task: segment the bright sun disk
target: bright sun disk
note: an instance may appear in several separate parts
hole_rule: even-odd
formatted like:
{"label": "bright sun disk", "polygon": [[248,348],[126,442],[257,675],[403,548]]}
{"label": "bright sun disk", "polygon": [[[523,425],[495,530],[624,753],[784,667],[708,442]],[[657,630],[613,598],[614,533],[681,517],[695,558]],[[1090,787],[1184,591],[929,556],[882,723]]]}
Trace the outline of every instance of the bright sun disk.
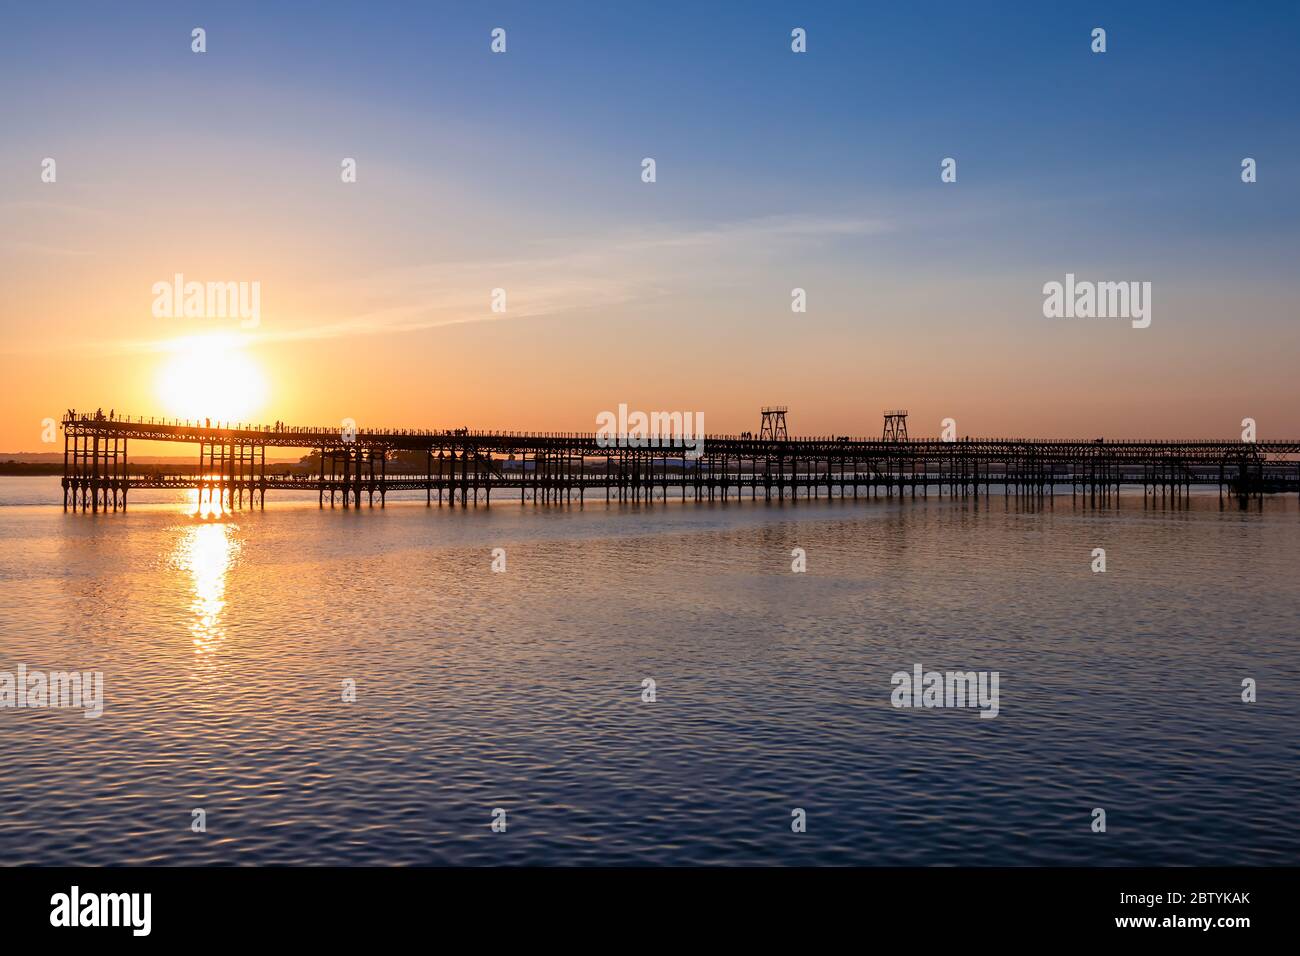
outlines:
{"label": "bright sun disk", "polygon": [[215,334],[195,336],[178,340],[169,346],[170,355],[158,375],[157,390],[167,416],[193,420],[208,419],[225,422],[249,421],[251,415],[264,407],[267,395],[267,383],[261,369],[243,350],[241,339],[232,335]]}

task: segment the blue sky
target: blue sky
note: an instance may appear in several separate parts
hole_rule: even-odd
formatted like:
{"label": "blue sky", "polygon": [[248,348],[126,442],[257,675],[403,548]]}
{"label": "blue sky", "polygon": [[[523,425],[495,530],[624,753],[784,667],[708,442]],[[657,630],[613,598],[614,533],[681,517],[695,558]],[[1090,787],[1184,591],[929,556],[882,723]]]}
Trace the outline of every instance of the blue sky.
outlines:
{"label": "blue sky", "polygon": [[[523,3],[132,4],[126,11],[92,3],[6,10],[3,67],[6,114],[22,132],[56,124],[70,94],[86,105],[101,102],[105,121],[143,90],[186,110],[154,119],[169,126],[342,137],[367,130],[366,114],[373,105],[404,113],[413,122],[495,133],[494,143],[453,150],[444,158],[460,173],[484,159],[522,185],[581,156],[584,167],[551,181],[539,201],[591,211],[624,179],[620,166],[630,154],[656,155],[674,195],[658,207],[665,215],[703,219],[833,208],[874,198],[932,192],[937,156],[958,157],[963,191],[1054,201],[1075,197],[1104,202],[1172,238],[1191,225],[1256,235],[1263,229],[1285,233],[1295,211],[1296,190],[1277,190],[1246,215],[1222,216],[1225,203],[1241,214],[1233,170],[1242,154],[1256,155],[1272,187],[1295,179],[1298,5],[1289,3],[1072,4],[660,3],[653,4]],[[324,106],[316,124],[293,130],[294,115],[238,93],[259,89]],[[210,32],[209,52],[200,64],[176,38],[201,22]],[[509,29],[509,55],[486,58],[487,32],[498,24]],[[789,26],[809,30],[809,54],[790,55]],[[1089,30],[1100,24],[1109,31],[1106,55],[1089,52]],[[204,86],[213,73],[238,85]],[[390,129],[381,148],[404,134]]]}
{"label": "blue sky", "polygon": [[[1296,101],[1300,4],[535,3],[512,4],[74,4],[6,9],[0,43],[0,116],[6,129],[0,194],[26,247],[9,247],[0,273],[19,287],[0,323],[13,341],[25,338],[13,301],[48,310],[49,327],[72,332],[92,295],[53,304],[40,282],[103,288],[107,302],[173,268],[212,268],[219,239],[223,266],[309,286],[346,276],[365,287],[333,294],[337,315],[302,292],[266,335],[305,342],[320,328],[366,330],[378,364],[420,349],[488,349],[519,376],[548,335],[587,341],[616,329],[616,341],[695,342],[681,378],[631,370],[624,399],[691,408],[690,376],[709,374],[739,383],[754,370],[772,380],[791,364],[791,392],[825,404],[825,392],[803,386],[829,348],[852,376],[854,352],[889,391],[866,405],[926,402],[906,393],[908,376],[947,377],[942,355],[976,330],[1003,349],[988,351],[988,376],[1037,363],[1051,385],[1071,350],[1094,377],[1145,367],[1167,386],[1214,360],[1221,378],[1284,375],[1294,354],[1298,192]],[[1042,325],[1040,285],[1067,273],[1154,281],[1161,305],[1149,341]],[[458,294],[451,278],[524,263],[514,281],[537,291],[537,305],[522,312],[559,327],[517,331],[519,356],[502,330],[438,332]],[[60,157],[60,200],[97,221],[53,222],[30,207],[50,195],[15,173],[43,154]],[[789,333],[788,289],[809,287],[808,351],[742,342],[779,341]],[[1025,403],[981,402],[974,373],[946,402],[980,410],[990,429],[1017,427],[1006,415]],[[1282,409],[1293,394],[1243,381],[1211,398]],[[338,156],[357,156],[363,198],[336,199]],[[116,260],[108,237],[130,235],[148,246]],[[642,156],[656,158],[659,182],[648,188],[637,179]],[[489,30],[507,28],[508,54],[488,54]],[[726,420],[755,403],[747,392],[715,412]],[[1259,183],[1240,183],[1241,157],[1258,159]],[[137,342],[148,330],[123,313],[121,338]],[[939,183],[939,160],[957,158],[958,183]],[[789,52],[793,26],[808,30],[808,54]],[[190,53],[189,30],[208,30],[208,53]],[[1107,53],[1090,52],[1092,27],[1107,29]],[[572,375],[600,357],[594,347],[563,370]],[[71,251],[53,272],[31,257]],[[1178,427],[1164,406],[1146,427]],[[1082,382],[1067,401],[1075,406],[1097,392]],[[557,394],[562,417],[586,417]],[[706,355],[736,348],[731,365]]]}

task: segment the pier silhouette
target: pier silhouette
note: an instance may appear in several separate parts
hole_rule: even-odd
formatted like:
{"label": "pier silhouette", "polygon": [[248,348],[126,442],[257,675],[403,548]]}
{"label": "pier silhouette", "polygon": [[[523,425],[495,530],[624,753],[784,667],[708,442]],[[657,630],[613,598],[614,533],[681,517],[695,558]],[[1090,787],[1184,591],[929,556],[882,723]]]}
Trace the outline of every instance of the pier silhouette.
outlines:
{"label": "pier silhouette", "polygon": [[[1127,485],[1154,497],[1181,500],[1197,485],[1217,485],[1220,494],[1239,498],[1300,489],[1300,441],[1040,439],[1012,438],[908,439],[904,412],[888,411],[882,438],[787,437],[783,406],[777,428],[774,408],[765,408],[761,434],[704,435],[695,451],[673,445],[671,439],[615,439],[592,432],[550,432],[396,429],[213,423],[68,412],[64,417],[63,506],[76,511],[125,510],[130,490],[149,488],[194,489],[225,508],[264,507],[268,490],[317,490],[320,506],[383,506],[390,491],[424,491],[427,504],[489,504],[506,493],[536,503],[582,502],[601,493],[606,501],[651,501],[675,496],[695,500],[766,499],[911,495],[1053,497],[1064,494],[1107,503]],[[198,445],[196,465],[172,470],[132,468],[127,455],[131,440]],[[311,468],[267,467],[267,449],[305,449]]]}

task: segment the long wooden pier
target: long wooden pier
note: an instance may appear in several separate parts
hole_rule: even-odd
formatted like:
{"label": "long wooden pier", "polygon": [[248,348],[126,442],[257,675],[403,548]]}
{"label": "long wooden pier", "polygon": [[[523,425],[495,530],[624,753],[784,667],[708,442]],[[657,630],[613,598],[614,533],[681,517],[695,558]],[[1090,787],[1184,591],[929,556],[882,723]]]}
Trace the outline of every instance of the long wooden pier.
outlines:
{"label": "long wooden pier", "polygon": [[[1144,495],[1181,499],[1196,485],[1218,485],[1221,499],[1300,489],[1300,441],[1013,439],[910,440],[888,430],[881,440],[843,436],[776,438],[769,433],[705,436],[696,457],[680,448],[612,444],[596,433],[560,433],[271,426],[117,417],[69,412],[64,418],[63,508],[93,512],[126,509],[130,490],[142,488],[194,489],[225,508],[264,507],[267,490],[316,490],[320,506],[383,506],[389,492],[424,491],[427,504],[490,504],[493,496],[514,495],[536,503],[581,502],[593,495],[622,502],[679,497],[697,500],[768,499],[946,494],[1052,497],[1060,493],[1104,503],[1124,487],[1141,488]],[[127,456],[132,440],[197,445],[195,466],[169,471],[132,467]],[[301,449],[310,467],[267,467],[267,449]]]}

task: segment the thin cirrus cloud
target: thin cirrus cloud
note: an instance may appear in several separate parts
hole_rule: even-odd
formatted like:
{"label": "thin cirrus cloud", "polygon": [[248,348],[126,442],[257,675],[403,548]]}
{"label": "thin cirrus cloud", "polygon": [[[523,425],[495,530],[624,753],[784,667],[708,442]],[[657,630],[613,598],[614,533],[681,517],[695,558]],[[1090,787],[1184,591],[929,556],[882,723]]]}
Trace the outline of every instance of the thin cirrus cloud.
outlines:
{"label": "thin cirrus cloud", "polygon": [[[337,322],[260,334],[267,341],[415,331],[468,322],[532,318],[574,311],[610,308],[662,297],[678,287],[698,288],[742,273],[761,257],[797,255],[798,247],[814,248],[846,238],[882,235],[892,230],[892,224],[884,219],[776,216],[694,228],[661,228],[576,240],[548,240],[533,244],[533,254],[495,260],[446,262],[378,273],[335,290],[344,300],[379,293],[397,299],[384,307]],[[505,288],[508,304],[506,313],[492,313],[488,307],[490,289]]]}
{"label": "thin cirrus cloud", "polygon": [[[346,298],[390,289],[397,303],[338,322],[262,334],[263,341],[409,332],[469,322],[542,317],[566,312],[608,308],[653,300],[677,287],[700,287],[751,268],[757,257],[796,255],[798,246],[811,247],[845,238],[879,235],[891,231],[890,223],[882,219],[791,217],[780,216],[693,228],[659,229],[576,240],[550,240],[534,244],[535,253],[504,260],[441,263],[380,273],[336,291]],[[505,288],[508,304],[506,313],[494,313],[487,307],[490,289]]]}
{"label": "thin cirrus cloud", "polygon": [[[884,235],[894,229],[886,219],[850,217],[773,216],[756,219],[689,227],[657,227],[626,233],[544,240],[529,244],[529,252],[509,258],[448,261],[378,271],[364,277],[326,285],[321,299],[340,303],[345,313],[334,319],[294,321],[291,315],[275,315],[275,288],[265,284],[262,293],[262,327],[240,335],[245,345],[402,334],[480,321],[522,320],[648,302],[682,290],[722,285],[750,275],[756,262],[775,257],[786,259],[805,251],[823,251],[844,240]],[[164,338],[87,342],[67,347],[97,353],[167,352],[174,346],[174,336]],[[506,289],[507,311],[495,314],[489,306],[492,289]]]}

